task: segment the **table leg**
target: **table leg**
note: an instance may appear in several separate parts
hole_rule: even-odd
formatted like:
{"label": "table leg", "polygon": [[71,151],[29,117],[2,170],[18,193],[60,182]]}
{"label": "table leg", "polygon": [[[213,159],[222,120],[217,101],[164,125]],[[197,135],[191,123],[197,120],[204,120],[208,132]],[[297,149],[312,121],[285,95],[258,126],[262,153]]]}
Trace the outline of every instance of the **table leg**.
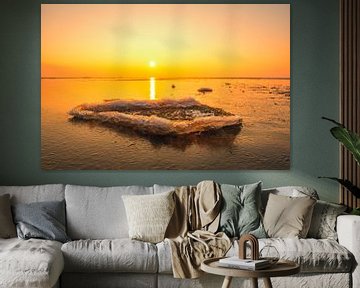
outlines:
{"label": "table leg", "polygon": [[251,278],[252,282],[252,287],[254,288],[258,288],[258,279],[256,278]]}
{"label": "table leg", "polygon": [[265,286],[265,288],[273,288],[270,278],[266,277],[268,278],[263,278]]}
{"label": "table leg", "polygon": [[229,288],[232,280],[232,277],[230,276],[225,276],[222,286],[222,288]]}

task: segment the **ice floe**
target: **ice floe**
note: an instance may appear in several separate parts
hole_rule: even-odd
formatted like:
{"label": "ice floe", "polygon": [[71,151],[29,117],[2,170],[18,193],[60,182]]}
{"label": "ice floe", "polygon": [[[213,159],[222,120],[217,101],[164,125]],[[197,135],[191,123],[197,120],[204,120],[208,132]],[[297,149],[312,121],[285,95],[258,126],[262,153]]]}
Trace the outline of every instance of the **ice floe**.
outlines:
{"label": "ice floe", "polygon": [[133,100],[118,100],[92,104],[82,104],[72,109],[69,113],[74,119],[91,120],[113,125],[119,127],[127,127],[139,132],[146,134],[159,135],[180,135],[205,132],[206,131],[217,130],[225,127],[236,126],[241,127],[242,121],[240,117],[225,111],[220,108],[216,108],[205,105],[192,98],[184,98],[186,99],[175,100],[169,99],[153,101],[149,100],[145,101]]}

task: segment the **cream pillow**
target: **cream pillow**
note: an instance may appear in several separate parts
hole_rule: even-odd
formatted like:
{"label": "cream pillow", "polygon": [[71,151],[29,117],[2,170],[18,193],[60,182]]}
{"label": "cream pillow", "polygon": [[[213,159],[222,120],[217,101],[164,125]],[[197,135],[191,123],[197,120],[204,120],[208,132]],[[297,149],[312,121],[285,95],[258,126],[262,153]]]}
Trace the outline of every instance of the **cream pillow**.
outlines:
{"label": "cream pillow", "polygon": [[152,195],[126,195],[122,196],[125,208],[129,229],[129,238],[154,243],[161,242],[164,238],[165,233],[173,213],[175,205],[175,202],[173,196],[174,191]]}
{"label": "cream pillow", "polygon": [[270,194],[266,208],[263,222],[265,230],[269,237],[280,238],[294,238],[292,237],[306,238],[309,228],[314,207],[316,200],[310,197],[295,197],[281,196],[273,194]]}

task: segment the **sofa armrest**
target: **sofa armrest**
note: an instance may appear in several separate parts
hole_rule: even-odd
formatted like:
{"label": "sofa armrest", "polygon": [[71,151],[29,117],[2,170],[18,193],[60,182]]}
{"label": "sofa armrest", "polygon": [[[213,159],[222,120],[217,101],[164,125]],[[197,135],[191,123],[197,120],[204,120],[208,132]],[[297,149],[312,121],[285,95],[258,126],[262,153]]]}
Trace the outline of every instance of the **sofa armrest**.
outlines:
{"label": "sofa armrest", "polygon": [[354,255],[356,263],[355,263],[352,275],[353,287],[360,287],[360,227],[360,216],[352,215],[342,215],[337,217],[337,231],[339,244],[345,247]]}

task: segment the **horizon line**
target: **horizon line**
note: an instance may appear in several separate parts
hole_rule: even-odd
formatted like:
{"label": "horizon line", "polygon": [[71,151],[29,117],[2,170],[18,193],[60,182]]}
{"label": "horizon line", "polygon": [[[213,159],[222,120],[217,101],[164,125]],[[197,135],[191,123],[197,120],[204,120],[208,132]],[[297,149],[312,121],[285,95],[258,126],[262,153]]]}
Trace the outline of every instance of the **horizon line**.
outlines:
{"label": "horizon line", "polygon": [[45,77],[41,77],[41,79],[49,80],[53,80],[60,79],[58,80],[73,79],[116,79],[122,81],[145,81],[151,79],[149,78],[154,78],[157,80],[176,80],[197,79],[272,79],[285,80],[289,80],[292,78],[290,77],[254,77],[250,76],[242,77],[232,77],[234,76],[228,77],[157,77],[159,78],[152,76],[146,78],[144,77],[132,77],[110,76],[102,76],[98,77],[94,76],[43,76]]}

